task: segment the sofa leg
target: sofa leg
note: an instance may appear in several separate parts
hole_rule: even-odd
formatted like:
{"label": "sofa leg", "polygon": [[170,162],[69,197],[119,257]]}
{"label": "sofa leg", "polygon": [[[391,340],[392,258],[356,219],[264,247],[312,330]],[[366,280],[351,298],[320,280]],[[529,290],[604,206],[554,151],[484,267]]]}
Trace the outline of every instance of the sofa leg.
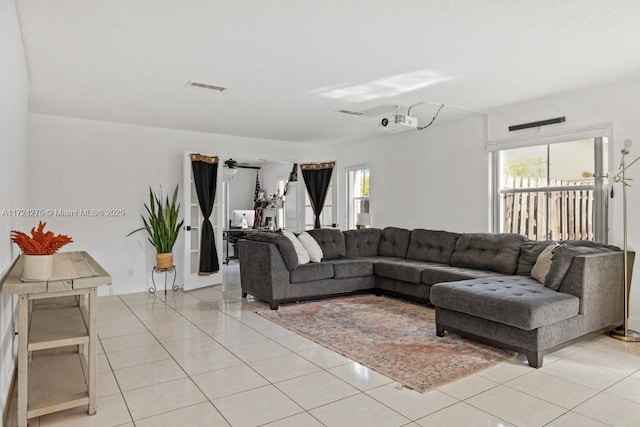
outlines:
{"label": "sofa leg", "polygon": [[526,352],[527,359],[529,366],[530,366],[537,369],[537,368],[541,368],[543,364],[543,355],[541,352],[527,351]]}
{"label": "sofa leg", "polygon": [[444,326],[437,324],[436,325],[436,335],[439,337],[444,337],[445,333],[445,331]]}
{"label": "sofa leg", "polygon": [[248,294],[248,293],[243,291],[242,294],[242,298],[245,298],[246,300],[246,298]]}
{"label": "sofa leg", "polygon": [[270,302],[270,309],[273,310],[278,310],[279,306],[279,303],[272,302],[271,304]]}

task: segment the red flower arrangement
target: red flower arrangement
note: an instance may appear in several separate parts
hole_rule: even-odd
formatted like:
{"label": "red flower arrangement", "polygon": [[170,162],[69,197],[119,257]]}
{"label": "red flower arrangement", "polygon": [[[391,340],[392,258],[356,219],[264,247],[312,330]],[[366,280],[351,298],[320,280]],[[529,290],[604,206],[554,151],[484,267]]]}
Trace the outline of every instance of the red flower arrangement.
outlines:
{"label": "red flower arrangement", "polygon": [[25,255],[51,255],[57,252],[60,248],[69,243],[73,242],[72,238],[66,235],[55,235],[52,231],[44,232],[44,228],[46,224],[40,221],[37,230],[34,226],[31,231],[32,238],[23,232],[12,230],[11,233],[11,240],[18,245]]}

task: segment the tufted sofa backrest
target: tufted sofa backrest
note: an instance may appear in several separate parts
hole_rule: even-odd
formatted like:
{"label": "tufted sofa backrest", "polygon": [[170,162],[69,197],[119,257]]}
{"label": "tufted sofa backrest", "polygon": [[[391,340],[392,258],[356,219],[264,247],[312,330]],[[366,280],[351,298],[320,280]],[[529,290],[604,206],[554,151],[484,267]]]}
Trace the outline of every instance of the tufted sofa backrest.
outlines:
{"label": "tufted sofa backrest", "polygon": [[378,248],[378,255],[382,256],[406,258],[411,232],[409,230],[395,227],[387,227],[382,230],[381,237]]}
{"label": "tufted sofa backrest", "polygon": [[526,239],[524,236],[516,234],[464,233],[458,239],[451,260],[451,265],[457,267],[462,267],[493,271],[506,274],[514,274],[517,269],[521,246]]}
{"label": "tufted sofa backrest", "polygon": [[411,235],[406,257],[407,259],[412,260],[450,264],[452,255],[454,251],[456,243],[461,234],[444,231],[439,231],[420,229],[414,229],[411,233]]}
{"label": "tufted sofa backrest", "polygon": [[381,237],[382,230],[375,228],[365,229],[349,230],[344,232],[347,257],[351,258],[360,257],[369,257],[378,255],[378,248]]}
{"label": "tufted sofa backrest", "polygon": [[250,240],[275,244],[278,248],[283,259],[285,265],[289,271],[290,271],[298,266],[298,256],[292,242],[280,232],[275,233],[267,232],[261,232],[257,233],[250,233],[244,238]]}
{"label": "tufted sofa backrest", "polygon": [[324,228],[326,229],[314,229],[306,231],[317,241],[323,252],[323,260],[327,260],[345,258],[347,255],[346,250],[345,237],[342,231],[338,229]]}

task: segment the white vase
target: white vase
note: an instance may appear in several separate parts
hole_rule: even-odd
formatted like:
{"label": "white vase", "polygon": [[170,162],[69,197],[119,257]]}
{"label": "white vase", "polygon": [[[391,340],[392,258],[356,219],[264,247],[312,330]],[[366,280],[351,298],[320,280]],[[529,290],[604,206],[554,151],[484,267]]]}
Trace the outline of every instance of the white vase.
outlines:
{"label": "white vase", "polygon": [[42,281],[48,281],[53,275],[53,255],[27,255],[23,254],[24,261],[22,278],[25,280]]}

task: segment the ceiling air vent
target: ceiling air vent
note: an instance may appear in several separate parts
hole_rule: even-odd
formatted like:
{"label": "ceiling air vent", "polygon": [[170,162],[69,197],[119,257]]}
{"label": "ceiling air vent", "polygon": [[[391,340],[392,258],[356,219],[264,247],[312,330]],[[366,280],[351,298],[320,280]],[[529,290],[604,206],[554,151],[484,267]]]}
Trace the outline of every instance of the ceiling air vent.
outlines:
{"label": "ceiling air vent", "polygon": [[188,82],[187,82],[186,86],[200,89],[209,90],[220,92],[222,92],[227,89],[224,87],[213,85],[198,82],[190,81]]}
{"label": "ceiling air vent", "polygon": [[364,113],[356,111],[341,109],[342,110],[338,110],[337,112],[349,115],[356,116],[360,116],[364,114]]}

